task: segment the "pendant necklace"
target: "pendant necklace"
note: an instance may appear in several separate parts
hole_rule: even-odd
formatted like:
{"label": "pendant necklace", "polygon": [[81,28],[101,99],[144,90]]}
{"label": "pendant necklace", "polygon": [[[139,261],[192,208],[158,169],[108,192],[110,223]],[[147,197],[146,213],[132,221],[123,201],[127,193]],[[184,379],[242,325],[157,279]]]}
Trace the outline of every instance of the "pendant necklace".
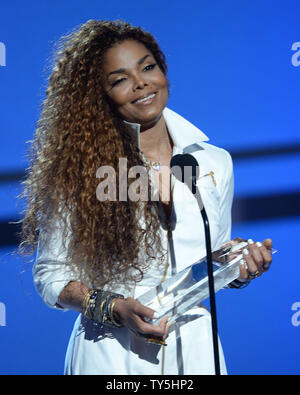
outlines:
{"label": "pendant necklace", "polygon": [[150,167],[154,170],[158,172],[159,171],[160,171],[162,165],[161,164],[161,144],[164,140],[168,140],[165,138],[160,141],[160,147],[159,156],[158,160],[150,161],[148,160],[149,164],[150,162]]}
{"label": "pendant necklace", "polygon": [[160,171],[161,165],[160,160],[155,160],[157,161],[150,162],[150,164],[151,168],[155,170],[156,171]]}

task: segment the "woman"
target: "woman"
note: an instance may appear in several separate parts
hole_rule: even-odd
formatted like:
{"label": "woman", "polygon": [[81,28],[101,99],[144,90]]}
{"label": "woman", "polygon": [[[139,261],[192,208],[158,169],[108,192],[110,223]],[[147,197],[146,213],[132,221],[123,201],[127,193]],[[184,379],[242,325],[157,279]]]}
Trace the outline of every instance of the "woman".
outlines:
{"label": "woman", "polygon": [[[200,165],[200,175],[197,182],[209,217],[213,250],[230,241],[231,211],[233,188],[232,163],[228,152],[203,142],[209,140],[202,132],[179,115],[167,108],[168,92],[167,68],[164,55],[151,35],[124,22],[95,21],[91,20],[81,26],[79,30],[63,38],[50,79],[33,146],[32,157],[24,192],[28,205],[23,222],[23,248],[29,247],[29,252],[38,251],[33,271],[35,286],[47,305],[61,309],[72,309],[81,313],[76,321],[67,352],[65,374],[214,374],[214,369],[209,312],[201,305],[187,312],[174,331],[168,332],[167,317],[157,325],[150,323],[156,312],[135,300],[146,291],[205,255],[205,242],[202,221],[196,201],[186,189],[184,184],[176,182],[170,174],[169,164],[172,156],[184,152],[192,153]],[[240,268],[240,285],[268,270],[271,260],[271,239],[262,243],[250,242],[244,253],[244,263]],[[146,168],[148,176],[145,194],[152,188],[151,198],[132,199],[135,179],[126,178],[127,186],[124,182],[120,158],[124,159],[128,169]],[[107,183],[106,188],[98,188],[105,178],[101,170],[104,165],[113,168],[120,185],[110,194],[111,183]],[[150,337],[167,341],[168,347],[144,341]],[[227,373],[221,349],[221,372]]]}

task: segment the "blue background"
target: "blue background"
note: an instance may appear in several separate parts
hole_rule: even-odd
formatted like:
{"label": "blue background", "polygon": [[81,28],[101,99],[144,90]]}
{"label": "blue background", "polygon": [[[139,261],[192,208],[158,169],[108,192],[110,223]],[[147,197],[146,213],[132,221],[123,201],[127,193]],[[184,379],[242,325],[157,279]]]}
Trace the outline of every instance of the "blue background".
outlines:
{"label": "blue background", "polygon": [[[211,143],[225,148],[233,153],[235,176],[235,211],[239,209],[239,202],[255,198],[266,197],[271,215],[251,218],[252,211],[234,221],[232,235],[259,240],[271,237],[279,252],[275,255],[271,270],[244,290],[228,290],[217,293],[217,307],[220,333],[230,374],[300,374],[300,357],[299,346],[300,322],[292,324],[293,304],[300,301],[299,289],[300,263],[299,245],[300,217],[297,208],[289,207],[289,196],[299,194],[300,178],[299,135],[300,115],[300,67],[292,64],[292,44],[300,41],[300,1],[252,0],[174,1],[154,0],[150,2],[114,0],[114,2],[65,0],[29,1],[14,0],[0,2],[0,41],[6,46],[6,66],[0,66],[0,197],[1,244],[0,255],[0,302],[5,308],[5,323],[0,317],[0,374],[62,374],[66,347],[76,314],[72,312],[63,313],[46,308],[32,286],[31,267],[25,267],[22,258],[12,254],[14,241],[5,238],[7,222],[18,218],[19,208],[15,198],[20,189],[18,179],[11,174],[22,174],[27,164],[25,142],[32,138],[45,91],[53,42],[76,26],[90,19],[123,19],[147,29],[156,37],[167,57],[171,87],[171,94],[168,106],[186,117],[210,137]],[[254,155],[248,157],[234,154],[249,151],[270,150],[280,148],[278,154]],[[272,196],[285,196],[286,216],[281,216]]]}

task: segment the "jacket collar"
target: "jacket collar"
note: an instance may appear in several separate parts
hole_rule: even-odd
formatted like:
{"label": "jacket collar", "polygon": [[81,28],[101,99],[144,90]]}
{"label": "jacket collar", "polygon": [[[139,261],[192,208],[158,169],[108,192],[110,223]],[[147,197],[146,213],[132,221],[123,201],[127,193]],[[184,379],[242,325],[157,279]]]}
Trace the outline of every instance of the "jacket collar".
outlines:
{"label": "jacket collar", "polygon": [[[190,146],[204,141],[208,141],[209,139],[203,132],[177,113],[166,107],[163,111],[163,115],[169,132],[175,146],[184,152]],[[136,143],[140,149],[140,129],[141,125],[137,123],[131,123],[126,121],[122,121],[128,126],[127,128],[128,132],[132,137]]]}

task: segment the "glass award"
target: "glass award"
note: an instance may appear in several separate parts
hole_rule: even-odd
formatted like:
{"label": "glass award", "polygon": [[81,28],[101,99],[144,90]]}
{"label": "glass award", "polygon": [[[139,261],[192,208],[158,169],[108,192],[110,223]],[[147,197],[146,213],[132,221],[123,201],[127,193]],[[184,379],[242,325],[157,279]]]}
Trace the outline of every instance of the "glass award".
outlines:
{"label": "glass award", "polygon": [[[209,291],[207,267],[207,261],[205,257],[176,274],[166,280],[137,298],[140,303],[156,311],[159,317],[151,321],[152,324],[158,324],[163,317],[169,316],[168,324],[174,323],[176,319],[195,306],[200,304],[201,302],[209,297]],[[248,242],[238,240],[229,243],[212,254],[213,260],[213,271],[215,292],[217,292],[239,277],[239,264],[243,258],[242,249],[248,246]],[[273,250],[272,253],[277,252]]]}

